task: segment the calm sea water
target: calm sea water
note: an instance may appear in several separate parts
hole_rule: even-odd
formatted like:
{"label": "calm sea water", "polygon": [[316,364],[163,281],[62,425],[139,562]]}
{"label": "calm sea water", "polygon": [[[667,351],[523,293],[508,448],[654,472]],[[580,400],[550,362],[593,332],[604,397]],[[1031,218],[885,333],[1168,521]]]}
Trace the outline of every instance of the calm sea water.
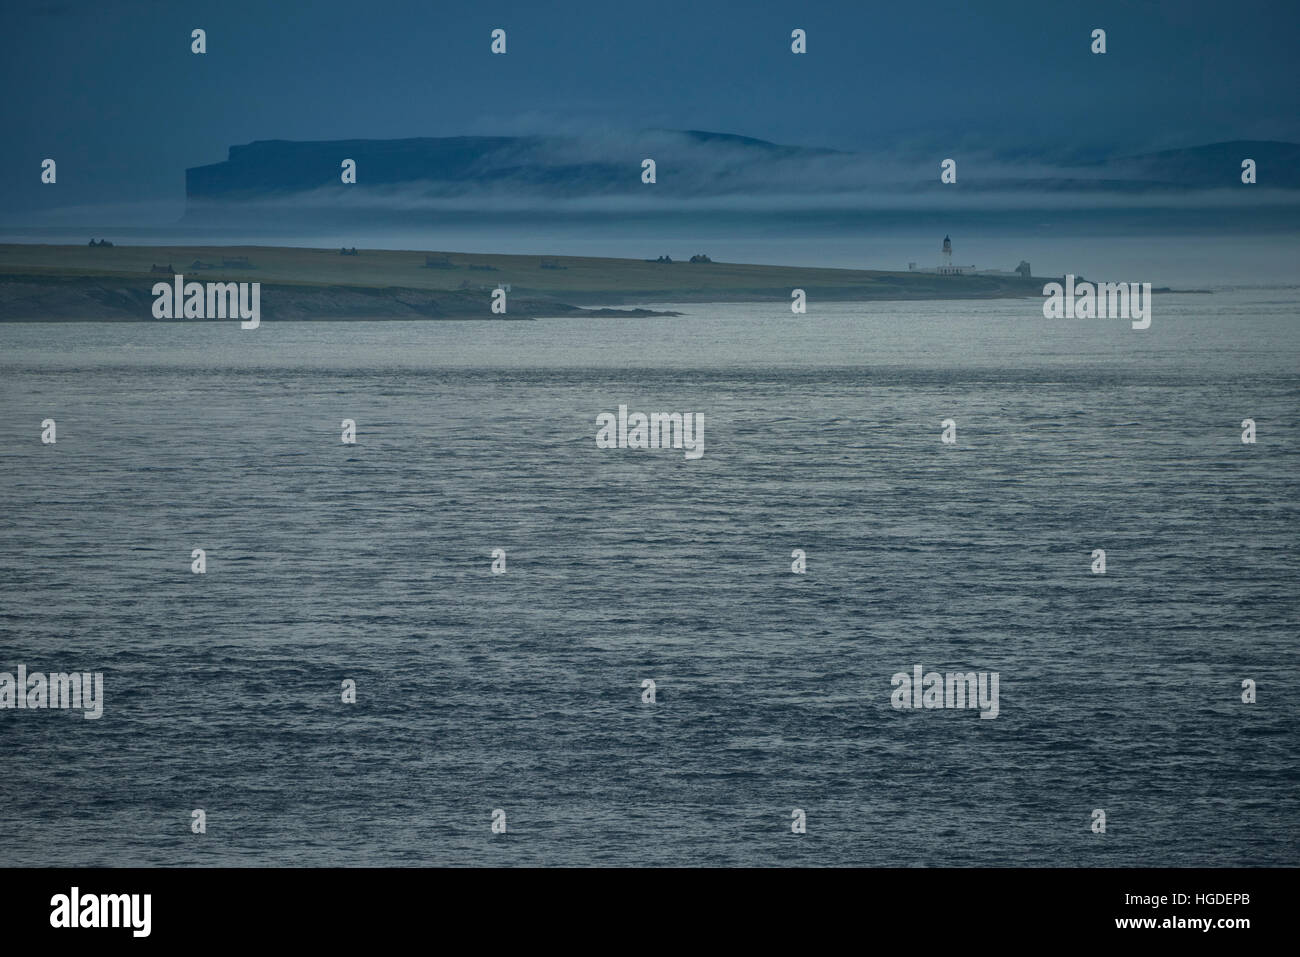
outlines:
{"label": "calm sea water", "polygon": [[[164,324],[0,325],[0,669],[104,671],[104,718],[54,711],[0,711],[0,864],[1300,865],[1299,656],[1300,288],[1157,296],[1151,329],[1137,333],[1123,321],[1044,321],[1037,301],[821,305],[796,318],[782,305],[682,306],[683,318],[475,323]],[[595,448],[596,416],[618,408],[703,413],[705,456]],[[1000,672],[1000,712],[892,709],[890,676],[920,663],[927,670]],[[190,573],[191,549],[207,549],[207,575]],[[42,419],[57,420],[57,446],[39,442]],[[944,418],[957,420],[957,446],[939,442]],[[1107,550],[1107,574],[1090,574],[1092,549]],[[490,574],[492,549],[506,549],[508,573]],[[342,419],[357,421],[357,445],[340,443]],[[508,833],[490,833],[492,809],[506,810]],[[807,551],[807,575],[790,573],[793,549]],[[1242,679],[1258,682],[1258,703],[1241,703]],[[1239,441],[1246,417],[1258,422],[1258,444]],[[659,702],[640,702],[644,678],[658,682]],[[792,809],[807,812],[807,834],[791,834]],[[206,810],[207,834],[190,833],[194,808]],[[1092,810],[1106,810],[1107,833],[1090,832]],[[339,700],[346,678],[357,681],[356,705]]]}

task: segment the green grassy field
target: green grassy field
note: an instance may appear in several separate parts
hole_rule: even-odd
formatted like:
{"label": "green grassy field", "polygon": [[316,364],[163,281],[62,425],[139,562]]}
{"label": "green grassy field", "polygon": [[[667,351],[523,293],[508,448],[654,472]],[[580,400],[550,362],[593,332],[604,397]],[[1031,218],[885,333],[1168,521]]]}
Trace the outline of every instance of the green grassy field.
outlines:
{"label": "green grassy field", "polygon": [[[582,307],[679,302],[789,301],[792,289],[803,288],[810,302],[1029,297],[1041,295],[1043,280],[1008,276],[943,277],[935,274],[722,263],[662,263],[613,258],[494,255],[447,252],[360,250],[357,256],[342,256],[337,249],[249,246],[77,246],[0,244],[0,320],[149,320],[152,284],[180,273],[189,281],[255,281],[261,283],[267,316],[285,319],[419,319],[492,318],[489,293],[499,285],[509,286],[510,318],[581,313]],[[196,260],[213,268],[195,267]]]}
{"label": "green grassy field", "polygon": [[[447,252],[360,250],[358,256],[341,256],[338,250],[276,247],[148,246],[101,247],[36,245],[0,245],[0,279],[6,274],[120,278],[148,276],[152,265],[169,265],[189,278],[255,280],[268,283],[446,290],[459,289],[463,283],[491,288],[499,283],[561,299],[613,301],[719,298],[732,294],[763,296],[779,291],[787,299],[792,288],[835,290],[837,298],[961,298],[997,295],[1041,295],[1042,281],[1000,276],[948,277],[917,273],[719,263],[659,263],[628,259],[494,255]],[[245,256],[255,268],[189,269],[195,259],[214,264]],[[424,268],[426,256],[448,259],[452,268]],[[541,268],[544,262],[563,268]]]}

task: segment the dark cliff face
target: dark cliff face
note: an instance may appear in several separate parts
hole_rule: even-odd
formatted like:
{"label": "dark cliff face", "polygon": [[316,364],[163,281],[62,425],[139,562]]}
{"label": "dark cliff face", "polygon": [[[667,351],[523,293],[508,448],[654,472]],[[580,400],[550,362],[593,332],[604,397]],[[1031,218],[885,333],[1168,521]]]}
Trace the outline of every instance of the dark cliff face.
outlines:
{"label": "dark cliff face", "polygon": [[[272,140],[231,147],[227,161],[186,170],[187,202],[191,214],[262,203],[297,213],[320,211],[391,216],[427,214],[433,210],[480,214],[560,207],[609,214],[710,208],[755,211],[806,211],[818,206],[847,211],[916,200],[918,208],[977,198],[992,209],[1011,196],[1062,197],[1111,193],[1140,205],[1144,197],[1190,197],[1209,189],[1235,190],[1248,203],[1253,189],[1300,189],[1300,144],[1265,142],[1230,142],[1135,156],[1094,157],[958,155],[960,187],[944,186],[939,179],[940,156],[884,155],[784,146],[734,134],[659,130],[580,137],[462,137],[304,142]],[[1243,158],[1256,161],[1259,185],[1246,190],[1240,179]],[[344,159],[356,163],[356,184],[341,181]],[[647,184],[642,177],[644,159],[655,160],[655,183]]]}
{"label": "dark cliff face", "polygon": [[642,134],[579,139],[559,137],[462,137],[304,142],[272,140],[231,147],[227,161],[186,170],[186,197],[192,201],[265,199],[341,186],[342,161],[349,158],[357,162],[356,191],[412,185],[428,196],[453,196],[476,190],[498,190],[559,197],[627,193],[646,187],[641,178],[642,160],[652,157],[666,173],[657,185],[681,194],[728,192],[742,187],[727,175],[742,170],[758,176],[778,163],[841,156],[834,151],[785,147],[746,137],[691,131],[652,131]]}
{"label": "dark cliff face", "polygon": [[359,185],[391,185],[414,182],[453,183],[488,182],[506,177],[518,154],[525,154],[538,145],[537,140],[500,137],[456,137],[394,140],[348,140],[315,142],[261,141],[231,148],[226,162],[186,170],[187,197],[191,199],[247,199],[303,192],[340,183],[342,160],[355,159],[360,170]]}

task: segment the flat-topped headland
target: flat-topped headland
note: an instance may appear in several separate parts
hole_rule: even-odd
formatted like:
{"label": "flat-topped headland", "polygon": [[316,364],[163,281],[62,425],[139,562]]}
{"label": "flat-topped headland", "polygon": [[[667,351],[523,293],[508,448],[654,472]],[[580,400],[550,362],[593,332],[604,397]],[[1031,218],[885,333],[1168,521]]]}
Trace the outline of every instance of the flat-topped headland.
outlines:
{"label": "flat-topped headland", "polygon": [[[1012,298],[1042,295],[1044,279],[1013,274],[944,276],[932,273],[725,263],[533,255],[501,255],[455,252],[250,246],[169,246],[0,244],[0,321],[153,321],[154,285],[182,275],[186,283],[260,282],[262,316],[280,320],[376,319],[522,319],[559,316],[628,317],[671,314],[643,308],[619,309],[622,304],[771,301],[789,304],[793,289],[803,289],[810,301],[865,301]],[[506,291],[506,314],[492,312],[493,292]]]}

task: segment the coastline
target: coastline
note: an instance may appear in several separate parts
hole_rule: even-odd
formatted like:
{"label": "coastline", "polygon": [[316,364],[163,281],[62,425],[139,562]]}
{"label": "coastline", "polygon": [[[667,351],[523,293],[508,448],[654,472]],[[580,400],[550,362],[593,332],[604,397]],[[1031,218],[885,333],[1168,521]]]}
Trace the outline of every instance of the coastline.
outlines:
{"label": "coastline", "polygon": [[[671,262],[589,257],[531,256],[401,250],[362,250],[348,256],[335,249],[259,246],[94,246],[0,244],[0,321],[159,321],[152,316],[153,284],[183,275],[186,282],[260,282],[263,316],[276,321],[410,320],[527,320],[539,317],[631,318],[680,315],[646,308],[612,308],[627,303],[789,302],[793,289],[804,289],[809,301],[838,302],[1020,298],[1039,297],[1048,278],[1000,274],[942,276],[937,273],[800,267],[710,262]],[[494,288],[507,290],[508,312],[495,315],[490,307]]]}

